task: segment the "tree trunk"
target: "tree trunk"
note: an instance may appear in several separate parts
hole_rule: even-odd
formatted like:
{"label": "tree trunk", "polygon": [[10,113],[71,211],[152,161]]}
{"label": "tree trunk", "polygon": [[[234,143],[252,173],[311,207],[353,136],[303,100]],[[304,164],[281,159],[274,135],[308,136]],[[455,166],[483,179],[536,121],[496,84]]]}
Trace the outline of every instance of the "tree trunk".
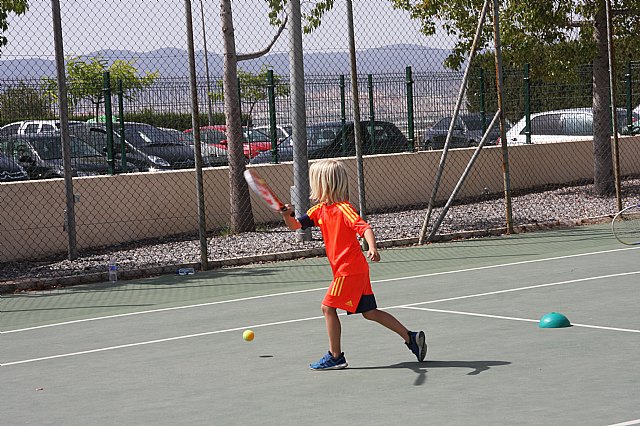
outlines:
{"label": "tree trunk", "polygon": [[229,171],[231,218],[230,228],[231,232],[236,233],[255,231],[255,224],[251,206],[249,189],[243,175],[245,168],[245,159],[243,150],[240,100],[238,91],[237,60],[231,5],[231,0],[221,0],[221,14],[224,49],[224,72],[223,81],[225,113],[227,128]]}
{"label": "tree trunk", "polygon": [[608,52],[605,1],[601,0],[599,4],[599,9],[595,15],[594,34],[597,52],[593,64],[593,144],[594,166],[594,190],[597,195],[608,196],[615,194],[615,184],[613,171],[611,137],[611,116],[609,87]]}

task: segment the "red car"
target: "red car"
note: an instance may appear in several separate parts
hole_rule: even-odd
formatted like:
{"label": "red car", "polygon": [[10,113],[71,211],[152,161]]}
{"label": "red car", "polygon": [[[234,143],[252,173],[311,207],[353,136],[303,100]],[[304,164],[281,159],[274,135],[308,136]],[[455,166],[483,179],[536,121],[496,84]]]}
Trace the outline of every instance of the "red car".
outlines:
{"label": "red car", "polygon": [[[200,127],[200,135],[203,146],[203,152],[224,150],[228,149],[226,129],[226,125],[214,125],[210,126],[204,126]],[[251,142],[246,139],[246,127],[243,136],[243,149],[245,157],[249,160],[257,156],[260,152],[270,150],[271,144],[269,137],[260,132],[251,130]],[[183,132],[191,136],[193,129],[188,129]]]}

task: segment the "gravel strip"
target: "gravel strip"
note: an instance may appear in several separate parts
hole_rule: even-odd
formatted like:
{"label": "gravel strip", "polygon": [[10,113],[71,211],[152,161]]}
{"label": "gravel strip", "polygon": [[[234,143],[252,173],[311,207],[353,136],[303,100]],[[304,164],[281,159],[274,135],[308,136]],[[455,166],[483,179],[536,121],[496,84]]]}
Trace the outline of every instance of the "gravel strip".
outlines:
{"label": "gravel strip", "polygon": [[[0,264],[0,292],[102,281],[107,279],[106,268],[111,257],[117,262],[121,278],[134,278],[165,273],[174,273],[181,266],[198,267],[200,260],[198,236],[190,239],[165,239],[161,242],[134,245],[130,244],[83,253],[77,260],[54,259],[43,261],[25,261]],[[582,223],[584,218],[610,217],[616,212],[615,197],[596,197],[592,191],[592,184],[512,196],[513,226],[533,228]],[[313,229],[311,242],[298,242],[295,234],[280,224],[275,224],[265,230],[229,236],[213,236],[208,238],[209,267],[220,267],[309,256],[323,255],[323,245],[319,231]],[[499,234],[504,226],[504,200],[493,198],[452,206],[439,231],[439,240],[454,237],[489,235],[486,230],[494,229],[493,234]],[[427,211],[425,207],[400,212],[372,214],[368,217],[381,247],[416,243]],[[640,179],[630,179],[623,183],[623,205],[640,202]],[[442,208],[435,208],[432,214],[431,225],[439,215]]]}

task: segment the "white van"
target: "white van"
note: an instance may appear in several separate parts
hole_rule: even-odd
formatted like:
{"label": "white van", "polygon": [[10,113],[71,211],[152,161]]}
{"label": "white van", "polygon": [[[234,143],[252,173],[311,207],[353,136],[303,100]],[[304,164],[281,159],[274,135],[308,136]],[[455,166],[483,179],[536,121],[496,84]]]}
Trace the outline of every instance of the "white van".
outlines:
{"label": "white van", "polygon": [[18,134],[23,135],[31,135],[43,133],[52,133],[60,130],[60,124],[59,120],[28,120],[24,121],[21,121],[8,124],[0,128],[0,136],[9,136]]}

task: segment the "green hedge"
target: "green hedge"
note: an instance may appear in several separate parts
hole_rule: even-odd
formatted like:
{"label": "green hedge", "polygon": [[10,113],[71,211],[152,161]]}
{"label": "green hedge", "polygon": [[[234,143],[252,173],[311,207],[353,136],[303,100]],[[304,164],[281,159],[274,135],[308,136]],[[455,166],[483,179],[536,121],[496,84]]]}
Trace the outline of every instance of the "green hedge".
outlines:
{"label": "green hedge", "polygon": [[[185,113],[186,114],[148,112],[145,112],[138,113],[131,113],[125,114],[125,121],[146,123],[158,127],[171,128],[176,129],[181,131],[192,128],[192,118],[191,114]],[[223,113],[214,113],[212,125],[225,124],[225,117]],[[200,114],[200,125],[203,126],[208,125],[208,118],[207,114]]]}

